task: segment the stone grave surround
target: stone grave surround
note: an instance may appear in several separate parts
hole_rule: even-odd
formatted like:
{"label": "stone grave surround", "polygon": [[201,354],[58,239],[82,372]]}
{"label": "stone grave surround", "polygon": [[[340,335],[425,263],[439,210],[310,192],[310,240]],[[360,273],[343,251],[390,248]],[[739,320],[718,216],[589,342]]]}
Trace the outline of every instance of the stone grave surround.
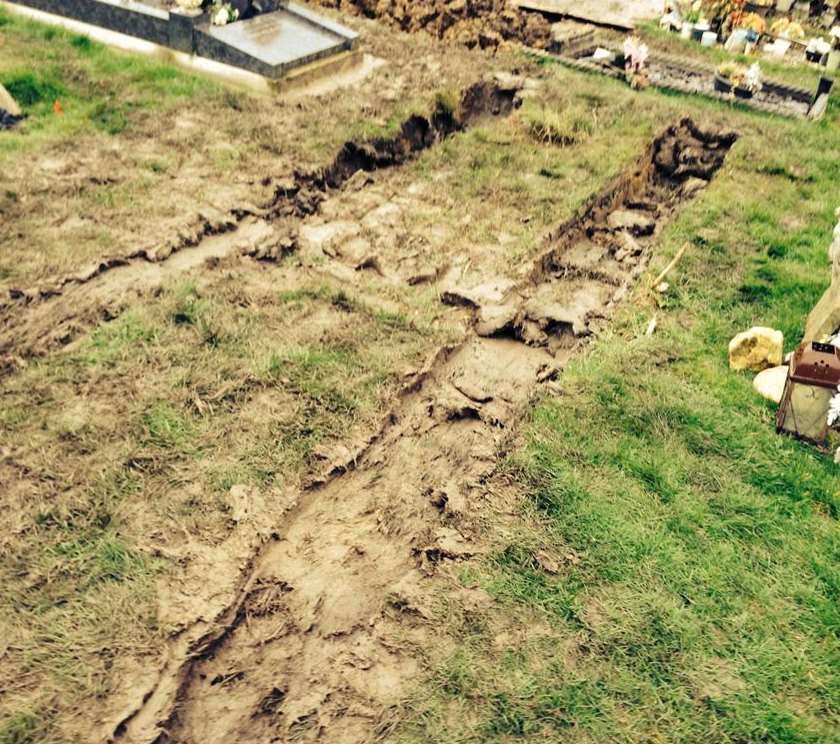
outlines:
{"label": "stone grave surround", "polygon": [[626,29],[632,29],[638,20],[653,20],[661,17],[664,7],[664,0],[514,0],[514,4],[524,10],[532,10],[575,19],[580,21]]}
{"label": "stone grave surround", "polygon": [[835,212],[838,221],[833,234],[833,241],[828,251],[829,258],[832,266],[831,284],[809,316],[806,325],[804,342],[819,341],[835,334],[840,328],[840,207]]}
{"label": "stone grave surround", "polygon": [[227,0],[244,16],[243,20],[223,26],[211,26],[209,14],[166,7],[158,0],[6,0],[11,6],[18,5],[140,39],[168,48],[245,70],[272,80],[280,80],[294,69],[355,48],[357,37],[355,32],[290,0]]}

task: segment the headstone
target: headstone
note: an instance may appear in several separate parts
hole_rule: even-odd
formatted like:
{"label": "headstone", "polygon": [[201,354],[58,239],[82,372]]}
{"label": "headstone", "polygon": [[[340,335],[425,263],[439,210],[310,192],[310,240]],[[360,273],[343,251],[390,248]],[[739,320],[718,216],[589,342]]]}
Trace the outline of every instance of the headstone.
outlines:
{"label": "headstone", "polygon": [[243,69],[277,81],[293,70],[330,56],[353,50],[358,36],[355,32],[290,0],[225,0],[239,12],[240,21],[222,26],[208,25],[207,14],[185,4],[177,6],[169,0],[9,0],[12,4],[24,6],[144,40],[166,47]]}
{"label": "headstone", "polygon": [[[220,61],[231,63],[244,57],[252,59],[256,67],[255,71],[274,76],[272,70],[281,71],[304,60],[311,61],[336,53],[351,43],[353,35],[341,36],[325,18],[321,24],[313,23],[305,10],[294,7],[294,11],[286,8],[273,12],[256,15],[250,18],[222,26],[211,26],[206,33],[216,42],[222,42],[223,47],[214,47]],[[231,61],[226,58],[227,54],[231,54]],[[202,49],[199,39],[199,54]]]}

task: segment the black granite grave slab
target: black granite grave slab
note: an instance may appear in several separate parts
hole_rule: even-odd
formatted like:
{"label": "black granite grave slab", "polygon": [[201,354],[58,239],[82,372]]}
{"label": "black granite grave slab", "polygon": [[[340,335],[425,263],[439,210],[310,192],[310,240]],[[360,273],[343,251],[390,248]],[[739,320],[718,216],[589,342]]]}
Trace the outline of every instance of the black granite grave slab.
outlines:
{"label": "black granite grave slab", "polygon": [[353,48],[358,37],[354,32],[288,0],[264,0],[256,6],[263,11],[225,26],[212,26],[208,13],[194,13],[169,8],[160,0],[9,0],[9,2],[130,36],[176,50],[240,68],[271,79],[280,79],[292,69]]}

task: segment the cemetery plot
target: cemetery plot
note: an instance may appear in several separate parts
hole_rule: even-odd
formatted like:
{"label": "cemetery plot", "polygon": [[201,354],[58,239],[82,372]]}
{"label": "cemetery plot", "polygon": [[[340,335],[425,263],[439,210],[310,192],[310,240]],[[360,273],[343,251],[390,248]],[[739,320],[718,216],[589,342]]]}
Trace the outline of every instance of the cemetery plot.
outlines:
{"label": "cemetery plot", "polygon": [[[332,189],[339,189],[359,174],[399,165],[442,140],[488,116],[506,116],[522,101],[518,96],[524,82],[513,76],[505,77],[506,83],[487,81],[466,88],[457,107],[450,108],[442,103],[427,117],[415,113],[406,120],[395,137],[346,143],[330,165],[296,177],[278,186],[272,199],[261,207],[233,207],[226,212],[203,217],[199,223],[164,245],[98,261],[80,272],[28,289],[10,288],[8,300],[0,303],[0,359],[6,360],[0,370],[10,374],[18,364],[31,357],[44,355],[73,341],[87,327],[104,317],[117,318],[128,294],[156,287],[175,276],[231,255],[246,255],[265,260],[279,260],[296,249],[298,227],[294,221],[318,212],[321,203]],[[280,219],[279,229],[271,224]]]}
{"label": "cemetery plot", "polygon": [[[724,101],[736,101],[740,104],[771,113],[804,118],[810,116],[820,94],[832,89],[811,91],[767,80],[763,81],[760,89],[746,97],[722,91],[716,81],[716,69],[695,62],[660,53],[652,53],[647,60],[647,76],[651,84],[657,87],[714,98]],[[601,73],[620,79],[625,79],[624,60],[623,52],[603,50],[608,53],[598,57],[595,46],[576,52],[572,55],[562,55],[557,57],[562,63],[577,69]]]}
{"label": "cemetery plot", "polygon": [[[209,625],[196,618],[172,644],[163,671],[150,670],[145,691],[133,690],[141,704],[115,724],[114,740],[147,741],[164,736],[179,741],[225,742],[233,736],[294,737],[308,731],[335,741],[356,741],[404,697],[412,661],[388,643],[406,623],[402,612],[425,612],[415,607],[427,577],[449,562],[460,562],[486,550],[488,536],[480,527],[483,482],[493,474],[496,451],[536,390],[557,375],[598,320],[602,320],[648,262],[650,244],[676,207],[702,190],[722,165],[736,135],[703,130],[687,119],[663,132],[640,161],[589,202],[580,216],[560,227],[526,280],[514,284],[496,300],[475,299],[476,327],[461,342],[440,348],[408,382],[380,428],[356,448],[328,464],[325,475],[299,496],[284,520],[283,540],[269,540],[243,561],[247,571],[237,580],[238,589]],[[417,627],[412,642],[429,646],[434,640]]]}
{"label": "cemetery plot", "polygon": [[[208,12],[188,12],[162,0],[118,2],[111,0],[12,0],[11,4],[34,9],[59,18],[65,18],[89,24],[91,28],[102,28],[220,63],[233,66],[273,80],[279,80],[292,70],[320,59],[351,50],[356,42],[356,34],[348,28],[317,15],[307,8],[293,2],[261,4],[262,10],[227,25],[214,25]],[[243,9],[251,3],[242,3]]]}

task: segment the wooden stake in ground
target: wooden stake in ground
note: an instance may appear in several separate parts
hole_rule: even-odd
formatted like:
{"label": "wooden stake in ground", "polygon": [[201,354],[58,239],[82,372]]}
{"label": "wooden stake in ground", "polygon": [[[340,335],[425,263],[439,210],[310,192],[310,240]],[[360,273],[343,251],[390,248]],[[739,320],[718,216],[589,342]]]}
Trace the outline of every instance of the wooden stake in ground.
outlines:
{"label": "wooden stake in ground", "polygon": [[678,251],[671,261],[655,279],[650,284],[651,288],[657,287],[666,277],[679,261],[689,247],[689,243],[687,241]]}

